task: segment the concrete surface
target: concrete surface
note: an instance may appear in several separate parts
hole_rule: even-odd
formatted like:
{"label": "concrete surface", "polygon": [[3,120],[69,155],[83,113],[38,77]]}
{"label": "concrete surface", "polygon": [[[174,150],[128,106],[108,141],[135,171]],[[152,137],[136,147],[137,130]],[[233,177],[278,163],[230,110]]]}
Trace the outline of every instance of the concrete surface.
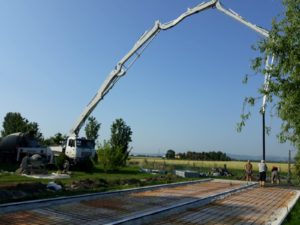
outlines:
{"label": "concrete surface", "polygon": [[[149,190],[145,189],[141,191],[133,192],[121,192],[113,194],[99,196],[92,199],[85,200],[84,198],[74,202],[60,203],[54,203],[48,206],[27,210],[19,210],[15,212],[5,213],[0,214],[0,224],[6,225],[24,225],[28,224],[33,225],[43,224],[44,225],[85,224],[89,225],[100,224],[123,224],[115,222],[125,220],[128,218],[154,211],[157,212],[162,209],[176,205],[184,204],[190,201],[204,199],[216,195],[221,195],[225,192],[244,187],[245,183],[229,181],[208,181],[200,183],[193,183],[185,185],[158,188]],[[193,205],[180,211],[158,214],[154,217],[147,218],[147,220],[136,220],[130,224],[186,224],[190,225],[199,224],[271,224],[282,220],[282,216],[284,216],[283,209],[288,213],[289,204],[300,195],[297,191],[273,187],[260,188],[256,187],[235,193],[213,202],[207,202],[206,205]]]}

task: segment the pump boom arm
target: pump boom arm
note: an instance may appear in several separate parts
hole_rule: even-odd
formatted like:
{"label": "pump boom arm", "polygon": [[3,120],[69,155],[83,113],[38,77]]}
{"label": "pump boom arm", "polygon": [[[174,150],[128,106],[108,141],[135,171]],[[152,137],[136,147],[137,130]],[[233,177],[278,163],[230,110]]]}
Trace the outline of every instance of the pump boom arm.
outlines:
{"label": "pump boom arm", "polygon": [[96,94],[83,111],[74,125],[71,130],[71,135],[78,136],[80,130],[86,120],[90,115],[96,107],[97,105],[111,89],[120,78],[121,76],[125,75],[128,70],[135,62],[140,56],[145,49],[151,42],[155,37],[161,30],[167,30],[175,26],[188,17],[207,9],[216,7],[220,11],[228,15],[249,27],[259,33],[268,38],[268,31],[253,24],[247,21],[243,18],[234,12],[226,9],[220,4],[219,0],[210,0],[212,1],[202,3],[194,7],[189,9],[185,12],[175,19],[166,23],[162,24],[157,20],[154,25],[150,30],[145,32],[139,39],[135,44],[131,50],[119,61],[115,67],[110,73]]}

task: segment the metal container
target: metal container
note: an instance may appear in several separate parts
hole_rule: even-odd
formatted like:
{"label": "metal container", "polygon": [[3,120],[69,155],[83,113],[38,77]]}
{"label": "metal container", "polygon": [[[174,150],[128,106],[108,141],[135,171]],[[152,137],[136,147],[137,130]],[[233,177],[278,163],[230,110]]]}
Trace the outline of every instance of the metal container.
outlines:
{"label": "metal container", "polygon": [[6,161],[11,162],[12,160],[15,161],[17,154],[17,149],[20,147],[35,147],[36,145],[36,141],[28,136],[27,134],[21,133],[13,133],[2,138],[0,142],[0,161]]}

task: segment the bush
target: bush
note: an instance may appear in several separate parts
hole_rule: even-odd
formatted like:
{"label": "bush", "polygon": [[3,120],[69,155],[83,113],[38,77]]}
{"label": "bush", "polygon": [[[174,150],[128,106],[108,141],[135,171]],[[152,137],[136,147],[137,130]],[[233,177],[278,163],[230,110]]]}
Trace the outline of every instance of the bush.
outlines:
{"label": "bush", "polygon": [[98,147],[97,153],[98,157],[98,160],[103,168],[103,169],[105,172],[110,171],[115,171],[122,167],[123,166],[124,156],[123,151],[122,153],[122,148],[117,146],[116,147],[112,147],[110,143],[105,141],[103,145]]}
{"label": "bush", "polygon": [[108,181],[102,178],[101,177],[98,181],[100,187],[108,187]]}
{"label": "bush", "polygon": [[68,160],[68,158],[63,151],[57,158],[56,156],[56,160],[55,163],[57,167],[59,170],[63,170],[63,167],[66,160]]}
{"label": "bush", "polygon": [[94,171],[95,167],[93,160],[91,158],[87,158],[85,159],[80,161],[75,164],[72,169],[77,171],[92,172]]}
{"label": "bush", "polygon": [[295,167],[296,175],[300,183],[300,151],[299,149],[295,157],[295,165],[294,163]]}

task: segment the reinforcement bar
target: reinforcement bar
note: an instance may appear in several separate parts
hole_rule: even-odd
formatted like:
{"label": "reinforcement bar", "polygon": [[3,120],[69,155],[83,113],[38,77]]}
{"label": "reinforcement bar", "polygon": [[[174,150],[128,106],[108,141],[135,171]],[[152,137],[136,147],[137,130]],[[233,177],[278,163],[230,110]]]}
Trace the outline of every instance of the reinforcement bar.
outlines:
{"label": "reinforcement bar", "polygon": [[[231,195],[238,192],[244,191],[245,189],[252,188],[258,184],[256,182],[253,182],[246,184],[243,186],[221,193],[215,194],[202,198],[191,200],[183,203],[175,204],[171,206],[162,208],[157,210],[154,210],[139,214],[106,224],[107,225],[130,225],[134,224],[136,225],[143,224],[149,222],[150,218],[152,220],[170,215],[170,214],[179,213],[186,210],[187,208],[194,207],[198,207],[209,204],[210,203],[219,199],[222,199]],[[232,182],[227,180],[226,180],[222,180],[222,182]],[[97,221],[93,221],[93,224],[97,224]]]}
{"label": "reinforcement bar", "polygon": [[53,205],[69,203],[74,202],[79,202],[83,200],[89,200],[97,198],[103,196],[127,193],[139,192],[149,190],[155,190],[155,189],[171,187],[185,185],[198,183],[212,181],[213,179],[210,178],[206,179],[192,181],[173,183],[169,184],[165,184],[149,186],[134,188],[127,189],[115,191],[101,192],[86,194],[72,196],[44,199],[34,200],[19,202],[0,204],[0,215],[4,213],[20,211],[21,210],[28,210],[38,208],[45,207]]}

